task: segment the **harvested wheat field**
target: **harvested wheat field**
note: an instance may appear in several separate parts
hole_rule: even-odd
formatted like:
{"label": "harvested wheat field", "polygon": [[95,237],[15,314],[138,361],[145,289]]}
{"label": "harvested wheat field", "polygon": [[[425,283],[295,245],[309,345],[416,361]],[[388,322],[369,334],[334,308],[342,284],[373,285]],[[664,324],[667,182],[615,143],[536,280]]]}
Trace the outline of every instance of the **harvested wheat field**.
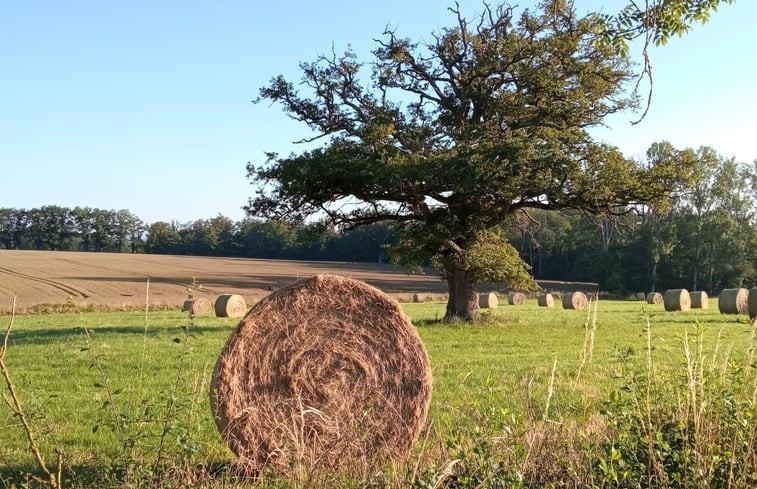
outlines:
{"label": "harvested wheat field", "polygon": [[[303,261],[141,254],[6,250],[0,250],[0,314],[9,313],[15,296],[17,312],[58,312],[72,309],[71,304],[79,309],[108,310],[124,310],[144,308],[147,299],[152,309],[180,308],[188,298],[190,287],[192,298],[207,298],[212,304],[221,294],[239,294],[250,307],[272,291],[301,279],[321,274],[335,274],[363,281],[402,301],[410,302],[415,293],[427,300],[446,300],[447,284],[433,269],[427,269],[421,274],[409,274],[401,268],[389,264]],[[597,283],[549,281],[538,280],[539,284],[547,291],[578,290],[596,290]],[[506,289],[490,288],[506,295]],[[199,287],[192,286],[193,279]]]}
{"label": "harvested wheat field", "polygon": [[[212,304],[220,294],[240,294],[250,306],[275,289],[292,283],[298,279],[321,274],[336,274],[364,281],[394,296],[410,297],[416,292],[439,294],[446,292],[446,283],[437,275],[411,275],[396,267],[386,264],[321,262],[134,254],[34,251],[0,250],[0,314],[9,312],[15,295],[17,311],[40,312],[62,310],[71,302],[81,308],[106,309],[124,309],[145,308],[146,298],[152,308],[180,308],[188,297],[188,288],[192,288],[193,298],[207,298]],[[194,279],[201,287],[191,287]],[[147,286],[149,277],[149,297]]]}

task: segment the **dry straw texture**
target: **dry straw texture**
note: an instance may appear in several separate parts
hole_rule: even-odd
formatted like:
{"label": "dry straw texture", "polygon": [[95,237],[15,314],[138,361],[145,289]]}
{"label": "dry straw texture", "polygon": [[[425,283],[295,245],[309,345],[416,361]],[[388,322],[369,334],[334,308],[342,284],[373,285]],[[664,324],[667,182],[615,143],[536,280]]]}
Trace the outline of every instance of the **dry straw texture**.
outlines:
{"label": "dry straw texture", "polygon": [[695,291],[690,293],[691,303],[691,308],[702,309],[709,309],[709,297],[707,293],[703,291]]}
{"label": "dry straw texture", "polygon": [[523,305],[525,301],[525,294],[521,292],[510,292],[508,295],[508,303],[511,305]]}
{"label": "dry straw texture", "polygon": [[750,319],[754,320],[757,316],[757,288],[753,288],[749,290],[748,301],[748,310]]}
{"label": "dry straw texture", "polygon": [[547,294],[543,294],[538,297],[537,302],[540,307],[554,307],[554,299],[552,295],[553,294],[545,293]]}
{"label": "dry straw texture", "polygon": [[646,300],[648,304],[662,304],[664,301],[663,295],[661,293],[657,292],[651,292],[646,295]]}
{"label": "dry straw texture", "polygon": [[719,311],[723,314],[748,314],[749,310],[748,305],[749,290],[745,288],[734,288],[732,289],[725,289],[721,291],[718,300]]}
{"label": "dry straw texture", "polygon": [[184,302],[182,310],[184,312],[188,312],[193,315],[203,315],[210,314],[213,309],[213,306],[210,301],[206,298],[199,298],[192,300],[188,300]]}
{"label": "dry straw texture", "polygon": [[414,328],[394,299],[362,282],[332,275],[319,275],[278,290],[255,305],[237,327],[220,354],[211,383],[211,407],[220,432],[230,447],[253,474],[268,465],[283,474],[309,473],[318,470],[364,474],[389,460],[406,457],[426,419],[431,395],[432,379],[427,353]]}
{"label": "dry straw texture", "polygon": [[570,309],[581,310],[585,309],[588,305],[588,300],[586,296],[583,292],[578,291],[569,293],[564,296],[562,301],[564,309]]}
{"label": "dry straw texture", "polygon": [[243,317],[247,311],[247,305],[245,300],[242,296],[235,294],[225,294],[220,296],[216,299],[214,307],[216,316],[219,317]]}
{"label": "dry straw texture", "polygon": [[665,292],[663,299],[664,307],[666,311],[686,311],[690,309],[691,305],[691,300],[690,295],[687,289],[670,289]]}
{"label": "dry straw texture", "polygon": [[479,296],[479,307],[484,308],[498,308],[498,299],[496,294],[492,292],[488,293],[481,293]]}

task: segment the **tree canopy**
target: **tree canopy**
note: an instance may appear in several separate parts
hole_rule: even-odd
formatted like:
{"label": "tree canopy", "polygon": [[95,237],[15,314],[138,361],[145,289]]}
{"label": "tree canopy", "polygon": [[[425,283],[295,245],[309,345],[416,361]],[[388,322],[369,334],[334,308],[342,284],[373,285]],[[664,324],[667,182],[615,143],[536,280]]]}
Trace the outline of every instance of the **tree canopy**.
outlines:
{"label": "tree canopy", "polygon": [[257,194],[251,198],[246,210],[255,216],[298,221],[314,216],[347,229],[380,221],[395,221],[402,239],[393,254],[396,261],[409,266],[431,258],[440,266],[450,288],[447,317],[469,319],[477,316],[477,283],[509,279],[511,288],[531,287],[523,261],[485,259],[498,253],[514,256],[507,240],[494,238],[508,218],[531,209],[574,209],[593,214],[613,215],[627,213],[631,205],[666,206],[669,193],[685,180],[692,163],[684,159],[663,159],[644,166],[624,157],[616,148],[595,142],[587,131],[610,114],[635,106],[635,100],[627,95],[626,85],[633,75],[625,58],[605,43],[598,42],[593,16],[579,17],[566,0],[550,0],[517,15],[511,7],[488,8],[471,22],[454,9],[455,25],[432,35],[431,43],[418,44],[387,29],[368,63],[359,62],[354,52],[320,57],[313,63],[301,63],[303,94],[281,75],[260,91],[260,98],[280,102],[285,112],[314,130],[312,141],[324,141],[321,147],[284,157],[272,152],[263,166],[248,165],[248,175],[257,185]]}

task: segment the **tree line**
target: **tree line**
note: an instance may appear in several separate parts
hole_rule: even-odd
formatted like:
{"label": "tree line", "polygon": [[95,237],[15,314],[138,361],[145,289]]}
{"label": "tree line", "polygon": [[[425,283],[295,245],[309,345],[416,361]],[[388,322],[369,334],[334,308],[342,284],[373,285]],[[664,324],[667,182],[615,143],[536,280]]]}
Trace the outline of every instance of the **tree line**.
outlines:
{"label": "tree line", "polygon": [[689,185],[673,195],[666,213],[643,207],[634,207],[612,219],[605,217],[595,217],[574,211],[553,212],[536,210],[528,216],[521,215],[508,226],[508,236],[537,278],[596,281],[603,290],[630,291],[646,291],[684,288],[715,293],[725,288],[757,286],[757,160],[750,165],[720,155],[711,147],[678,151],[668,141],[652,144],[646,158],[690,158],[694,163],[695,178]]}
{"label": "tree line", "polygon": [[[680,152],[667,142],[653,144],[647,157],[654,158],[678,156],[694,157],[698,178],[689,187],[674,195],[668,212],[663,213],[642,207],[633,208],[615,218],[591,216],[576,210],[551,211],[537,210],[516,214],[503,228],[504,234],[538,279],[596,281],[604,291],[647,291],[681,287],[712,292],[728,287],[757,286],[757,160],[752,166],[724,157],[708,147]],[[387,247],[398,245],[398,234],[391,223],[383,222],[363,226],[347,232],[317,223],[295,223],[247,218],[237,222],[223,216],[183,223],[159,221],[149,225],[129,211],[78,207],[70,208],[51,205],[33,209],[0,208],[0,246],[6,249],[19,249],[168,254],[257,258],[375,262],[387,261]]]}
{"label": "tree line", "polygon": [[109,210],[85,207],[72,208],[51,205],[32,209],[0,208],[0,247],[7,249],[162,254],[258,258],[374,262],[386,260],[385,246],[397,243],[395,233],[388,224],[380,223],[345,233],[316,224],[296,224],[247,218],[237,222],[222,215],[186,223],[160,221],[148,224],[128,210]]}

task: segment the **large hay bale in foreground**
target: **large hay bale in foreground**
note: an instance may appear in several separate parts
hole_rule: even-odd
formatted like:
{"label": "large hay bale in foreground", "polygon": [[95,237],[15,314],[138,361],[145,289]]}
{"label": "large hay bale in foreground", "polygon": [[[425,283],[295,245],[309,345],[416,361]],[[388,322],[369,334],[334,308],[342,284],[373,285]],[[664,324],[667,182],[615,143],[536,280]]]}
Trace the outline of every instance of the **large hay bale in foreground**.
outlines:
{"label": "large hay bale in foreground", "polygon": [[750,319],[754,320],[757,316],[757,288],[753,288],[749,290],[748,299],[748,310]]}
{"label": "large hay bale in foreground", "polygon": [[664,298],[662,294],[658,292],[651,292],[647,294],[646,298],[646,302],[649,304],[661,304],[664,302]]}
{"label": "large hay bale in foreground", "polygon": [[694,291],[690,293],[691,303],[691,309],[709,309],[709,297],[707,293],[703,291]]}
{"label": "large hay bale in foreground", "polygon": [[214,309],[217,317],[243,317],[247,311],[247,305],[245,300],[241,295],[233,294],[225,294],[218,297],[215,302]]}
{"label": "large hay bale in foreground", "polygon": [[735,288],[731,289],[725,289],[720,292],[718,299],[718,303],[719,311],[723,314],[748,314],[749,310],[748,303],[749,290],[745,288]]}
{"label": "large hay bale in foreground", "polygon": [[213,310],[213,306],[210,301],[206,298],[199,298],[197,299],[189,300],[185,301],[182,308],[182,312],[188,312],[193,315],[204,315],[209,314]]}
{"label": "large hay bale in foreground", "polygon": [[552,294],[547,293],[539,296],[537,300],[538,306],[543,307],[554,307],[554,299],[552,295]]}
{"label": "large hay bale in foreground", "polygon": [[666,291],[665,292],[663,298],[664,307],[666,311],[686,311],[690,309],[691,305],[691,300],[689,292],[685,289],[671,289]]}
{"label": "large hay bale in foreground", "polygon": [[586,296],[583,292],[578,291],[566,294],[563,298],[562,304],[564,309],[570,309],[581,310],[585,309],[588,305],[588,300]]}
{"label": "large hay bale in foreground", "polygon": [[508,303],[511,305],[523,305],[525,301],[525,294],[521,292],[510,292],[508,295]]}
{"label": "large hay bale in foreground", "polygon": [[488,293],[481,293],[479,296],[479,308],[498,308],[498,298],[496,294],[492,292]]}
{"label": "large hay bale in foreground", "polygon": [[224,439],[249,470],[255,472],[268,465],[283,474],[306,473],[321,469],[343,473],[376,469],[388,460],[406,457],[426,419],[432,387],[431,371],[426,351],[414,328],[394,299],[365,283],[337,276],[320,275],[277,290],[256,304],[240,323],[223,348],[216,365],[211,384],[211,406],[216,423]]}

